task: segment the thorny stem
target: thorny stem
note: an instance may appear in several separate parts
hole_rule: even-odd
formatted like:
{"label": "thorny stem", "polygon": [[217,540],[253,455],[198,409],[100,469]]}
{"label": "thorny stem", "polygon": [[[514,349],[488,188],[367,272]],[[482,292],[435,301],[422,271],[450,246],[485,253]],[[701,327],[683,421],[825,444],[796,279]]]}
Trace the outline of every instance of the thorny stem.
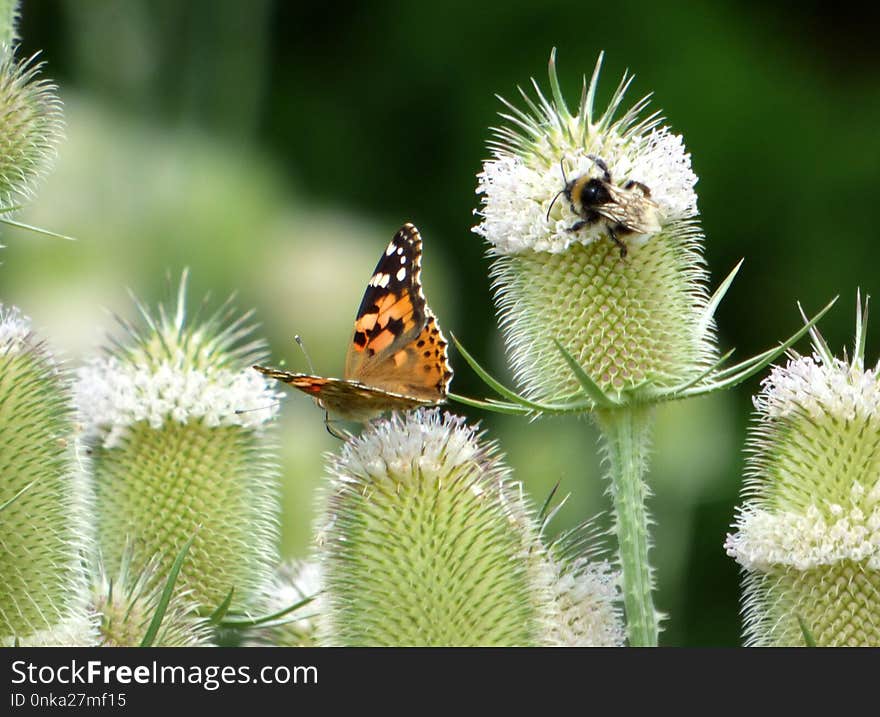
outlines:
{"label": "thorny stem", "polygon": [[648,531],[649,520],[646,505],[649,490],[643,479],[647,466],[653,417],[652,407],[648,406],[629,406],[597,411],[596,416],[604,441],[604,448],[608,461],[622,580],[629,646],[658,646],[658,619],[652,596],[653,583],[651,566],[648,561],[649,540]]}

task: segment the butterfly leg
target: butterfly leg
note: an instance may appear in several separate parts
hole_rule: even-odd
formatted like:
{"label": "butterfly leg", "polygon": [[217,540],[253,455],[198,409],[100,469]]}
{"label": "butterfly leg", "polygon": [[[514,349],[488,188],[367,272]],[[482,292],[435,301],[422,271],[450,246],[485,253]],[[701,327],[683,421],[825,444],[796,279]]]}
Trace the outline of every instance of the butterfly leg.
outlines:
{"label": "butterfly leg", "polygon": [[328,433],[339,440],[346,441],[351,438],[351,434],[344,430],[337,429],[332,425],[336,422],[329,420],[329,414],[325,409],[325,417],[324,421],[325,427]]}

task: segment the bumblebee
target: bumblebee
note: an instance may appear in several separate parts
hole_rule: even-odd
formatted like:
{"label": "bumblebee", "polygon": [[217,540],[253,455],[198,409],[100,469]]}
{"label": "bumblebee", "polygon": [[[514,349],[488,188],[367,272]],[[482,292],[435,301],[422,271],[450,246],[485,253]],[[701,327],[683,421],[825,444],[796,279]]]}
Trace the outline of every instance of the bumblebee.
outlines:
{"label": "bumblebee", "polygon": [[614,183],[607,165],[600,157],[587,155],[602,172],[602,177],[591,177],[588,172],[568,181],[561,160],[560,165],[565,185],[556,195],[548,208],[547,219],[553,206],[561,194],[569,201],[571,211],[582,218],[566,230],[571,233],[600,222],[605,223],[609,236],[619,248],[621,258],[626,257],[628,249],[621,237],[629,235],[652,234],[660,230],[658,213],[660,208],[651,198],[651,191],[644,183],[629,179],[620,187]]}

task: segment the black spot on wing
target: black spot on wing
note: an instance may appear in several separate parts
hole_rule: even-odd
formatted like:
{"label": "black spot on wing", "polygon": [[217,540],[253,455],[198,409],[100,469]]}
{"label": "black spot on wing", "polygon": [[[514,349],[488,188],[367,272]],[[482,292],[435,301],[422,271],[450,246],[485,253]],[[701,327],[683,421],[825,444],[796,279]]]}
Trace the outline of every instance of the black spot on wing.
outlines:
{"label": "black spot on wing", "polygon": [[422,241],[418,231],[412,224],[407,223],[395,234],[390,243],[383,251],[375,268],[365,292],[357,314],[356,320],[368,314],[378,314],[378,307],[384,298],[390,294],[396,297],[411,292],[413,300],[414,319],[418,325],[425,318],[422,309],[424,302],[421,294],[420,281],[420,265]]}

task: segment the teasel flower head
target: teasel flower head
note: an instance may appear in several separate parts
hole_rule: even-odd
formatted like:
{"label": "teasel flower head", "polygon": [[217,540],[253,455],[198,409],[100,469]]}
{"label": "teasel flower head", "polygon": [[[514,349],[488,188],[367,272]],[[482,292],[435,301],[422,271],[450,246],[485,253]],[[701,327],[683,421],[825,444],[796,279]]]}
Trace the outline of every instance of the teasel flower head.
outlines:
{"label": "teasel flower head", "polygon": [[411,412],[375,422],[330,458],[329,479],[319,531],[319,557],[323,586],[318,634],[321,644],[348,646],[506,646],[543,644],[553,612],[549,564],[541,545],[536,521],[495,447],[460,418],[434,410]]}
{"label": "teasel flower head", "polygon": [[744,568],[743,604],[745,640],[749,646],[803,646],[807,640],[826,646],[880,645],[880,481],[880,366],[866,367],[864,359],[867,305],[858,301],[855,347],[851,358],[834,358],[822,336],[813,330],[813,355],[804,356],[792,353],[786,365],[774,367],[755,400],[756,418],[748,440],[748,472],[733,533],[725,540],[726,551]]}
{"label": "teasel flower head", "polygon": [[552,588],[556,609],[546,644],[564,647],[619,647],[625,644],[626,636],[623,618],[620,571],[614,568],[606,557],[606,549],[602,535],[589,520],[583,525],[558,537],[548,544],[552,574]]}
{"label": "teasel flower head", "polygon": [[[140,647],[160,604],[165,577],[158,574],[162,562],[155,555],[141,572],[132,572],[131,550],[124,550],[117,575],[110,576],[101,562],[95,569],[92,584],[92,606],[99,619],[99,647]],[[212,647],[212,627],[208,619],[199,615],[199,606],[191,598],[191,592],[183,591],[172,595],[164,612],[157,632],[151,647]]]}
{"label": "teasel flower head", "polygon": [[0,307],[0,547],[0,644],[72,646],[93,644],[95,632],[94,618],[88,607],[88,580],[84,560],[93,543],[87,517],[90,513],[89,492],[83,457],[75,452],[73,411],[69,376],[44,343],[32,332],[30,322],[19,310]]}
{"label": "teasel flower head", "polygon": [[56,156],[57,145],[63,134],[63,117],[61,104],[55,84],[40,77],[43,64],[34,56],[17,61],[11,48],[0,45],[0,211],[9,212],[17,201],[30,198],[35,184],[47,170]]}
{"label": "teasel flower head", "polygon": [[83,430],[83,442],[92,457],[98,544],[109,575],[118,574],[126,549],[132,575],[144,571],[157,554],[162,562],[152,573],[160,580],[188,540],[193,539],[177,583],[207,613],[222,605],[232,590],[231,612],[258,609],[277,565],[277,472],[274,444],[267,427],[277,412],[280,396],[250,365],[265,356],[264,342],[253,339],[249,313],[238,317],[228,301],[211,316],[186,319],[186,275],[184,271],[173,311],[160,307],[156,316],[138,302],[142,325],[121,321],[126,333],[79,371],[75,397]]}
{"label": "teasel flower head", "polygon": [[248,646],[310,647],[319,646],[317,638],[317,616],[321,609],[321,580],[319,565],[315,561],[295,560],[283,563],[277,573],[275,581],[269,592],[266,611],[279,616],[269,624],[260,626],[249,635],[247,642]]}
{"label": "teasel flower head", "polygon": [[432,408],[376,421],[329,460],[330,477],[319,522],[317,555],[323,587],[316,605],[319,645],[404,646],[621,645],[623,632],[619,604],[618,574],[578,542],[561,551],[556,543],[546,544],[541,536],[548,520],[533,510],[505,464],[497,446],[461,418]]}
{"label": "teasel flower head", "polygon": [[601,57],[589,83],[585,76],[582,98],[575,115],[565,105],[556,75],[554,50],[550,63],[551,100],[546,97],[533,79],[535,98],[520,89],[526,110],[504,100],[509,112],[501,114],[509,125],[495,130],[491,158],[484,163],[476,192],[482,195],[481,223],[473,230],[487,241],[500,320],[513,369],[528,398],[554,402],[578,392],[579,385],[557,343],[568,352],[604,392],[621,397],[637,391],[641,398],[662,393],[700,374],[715,357],[713,321],[706,313],[708,298],[695,190],[696,178],[681,136],[671,132],[657,112],[645,115],[648,96],[619,113],[632,78],[625,75],[603,113],[594,108]]}

